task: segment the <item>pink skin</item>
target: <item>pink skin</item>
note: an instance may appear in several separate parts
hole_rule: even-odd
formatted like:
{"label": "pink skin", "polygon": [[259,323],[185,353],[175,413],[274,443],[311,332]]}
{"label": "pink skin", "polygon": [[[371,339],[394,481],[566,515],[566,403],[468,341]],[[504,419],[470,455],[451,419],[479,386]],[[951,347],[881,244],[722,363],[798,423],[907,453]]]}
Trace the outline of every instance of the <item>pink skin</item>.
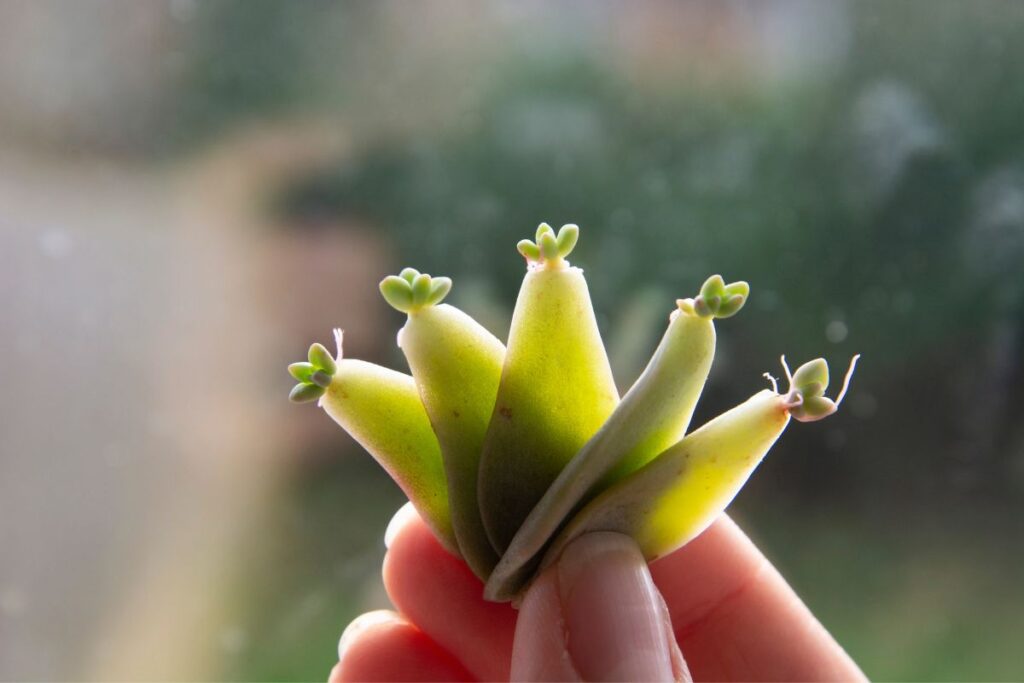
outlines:
{"label": "pink skin", "polygon": [[744,533],[724,514],[694,542],[647,567],[626,538],[612,533],[589,534],[570,545],[559,562],[542,574],[530,589],[518,612],[509,605],[484,602],[481,583],[463,562],[442,549],[422,521],[407,506],[389,526],[383,574],[387,591],[398,612],[375,612],[356,619],[343,636],[339,662],[330,674],[330,683],[361,680],[510,680],[692,680],[865,680],[862,673]]}

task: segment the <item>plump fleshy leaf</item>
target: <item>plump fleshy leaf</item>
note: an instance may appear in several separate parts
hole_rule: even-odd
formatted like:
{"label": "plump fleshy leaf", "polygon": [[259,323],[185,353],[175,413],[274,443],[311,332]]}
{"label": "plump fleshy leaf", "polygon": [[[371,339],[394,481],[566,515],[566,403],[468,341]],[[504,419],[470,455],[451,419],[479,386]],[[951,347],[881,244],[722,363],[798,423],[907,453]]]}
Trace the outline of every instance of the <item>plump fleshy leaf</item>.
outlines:
{"label": "plump fleshy leaf", "polygon": [[299,383],[294,386],[289,395],[289,400],[295,403],[305,403],[314,401],[320,398],[324,392],[324,388],[314,384],[306,383]]}
{"label": "plump fleshy leaf", "polygon": [[451,522],[446,481],[439,444],[420,398],[416,384],[411,376],[360,360],[338,358],[332,381],[320,400],[320,404],[329,415],[374,457],[400,487],[441,542],[451,551],[457,553],[458,549]]}
{"label": "plump fleshy leaf", "polygon": [[302,383],[310,383],[310,377],[316,370],[315,366],[307,362],[297,362],[289,365],[288,370],[292,377]]}
{"label": "plump fleshy leaf", "polygon": [[[446,304],[437,306],[426,306],[412,312],[399,334],[399,344],[409,364],[434,431],[440,444],[447,480],[453,528],[462,554],[475,573],[483,579],[489,575],[498,558],[485,533],[478,502],[477,485],[480,455],[495,401],[506,348],[500,341],[463,311]],[[447,281],[446,293],[452,282],[446,278],[437,278]]]}
{"label": "plump fleshy leaf", "polygon": [[576,515],[554,543],[545,560],[550,563],[572,539],[593,530],[615,531],[631,535],[649,561],[671,552],[696,537],[725,509],[789,422],[789,416],[781,396],[769,390],[763,390],[745,402],[711,421],[662,453],[647,465],[614,485],[596,498]]}
{"label": "plump fleshy leaf", "polygon": [[310,364],[318,370],[322,370],[329,375],[333,375],[336,370],[335,360],[330,353],[322,344],[313,343],[308,352],[308,359]]}
{"label": "plump fleshy leaf", "polygon": [[555,240],[555,258],[548,259],[541,250],[542,261],[529,270],[523,282],[515,308],[498,394],[481,457],[479,487],[481,511],[488,536],[496,550],[502,554],[528,514],[566,464],[606,420],[618,402],[618,395],[595,319],[583,271],[569,266],[557,252],[557,239],[551,229],[542,225],[538,232],[540,241]]}

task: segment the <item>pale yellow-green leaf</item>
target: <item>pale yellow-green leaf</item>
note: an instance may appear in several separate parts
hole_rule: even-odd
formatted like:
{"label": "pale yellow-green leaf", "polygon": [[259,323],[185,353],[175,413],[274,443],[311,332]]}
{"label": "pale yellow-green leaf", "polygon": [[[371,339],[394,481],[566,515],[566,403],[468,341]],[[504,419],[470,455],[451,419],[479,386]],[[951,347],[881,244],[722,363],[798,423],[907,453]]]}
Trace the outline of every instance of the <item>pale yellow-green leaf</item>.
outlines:
{"label": "pale yellow-green leaf", "polygon": [[788,424],[789,416],[784,399],[773,391],[764,390],[690,434],[642,468],[615,484],[592,501],[574,517],[552,546],[545,558],[545,564],[552,562],[570,541],[589,531],[614,531],[631,535],[649,561],[664,556],[690,541],[707,528],[732,500]]}
{"label": "pale yellow-green leaf", "polygon": [[374,457],[400,487],[441,542],[453,552],[458,552],[451,521],[446,481],[440,448],[412,377],[368,362],[348,358],[338,360],[333,379],[319,403],[329,415]]}
{"label": "pale yellow-green leaf", "polygon": [[494,406],[506,348],[500,341],[463,311],[446,304],[427,306],[412,312],[399,334],[399,344],[407,359],[440,446],[447,476],[449,499],[453,527],[462,555],[477,575],[484,579],[489,575],[498,558],[485,533],[478,503],[477,488],[479,462],[484,439]]}
{"label": "pale yellow-green leaf", "polygon": [[484,596],[493,600],[509,599],[519,592],[540,559],[539,554],[571,513],[611,483],[636,470],[683,437],[711,366],[715,348],[714,319],[701,317],[691,312],[678,310],[673,313],[668,327],[648,366],[623,398],[607,421],[562,471],[527,517],[487,583]]}
{"label": "pale yellow-green leaf", "polygon": [[[481,512],[489,539],[501,555],[526,517],[569,460],[603,424],[618,402],[618,395],[596,323],[587,286],[581,269],[569,267],[559,258],[549,267],[535,267],[526,274],[515,308],[498,395],[481,458],[479,488]],[[541,237],[552,234],[549,229],[541,231]]]}

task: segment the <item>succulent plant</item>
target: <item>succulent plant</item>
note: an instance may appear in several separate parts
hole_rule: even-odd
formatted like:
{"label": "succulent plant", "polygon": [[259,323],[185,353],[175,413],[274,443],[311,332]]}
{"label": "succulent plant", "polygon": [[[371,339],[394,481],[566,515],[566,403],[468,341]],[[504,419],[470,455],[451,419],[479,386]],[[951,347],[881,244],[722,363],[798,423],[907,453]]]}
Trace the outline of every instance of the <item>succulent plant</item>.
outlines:
{"label": "succulent plant", "polygon": [[386,302],[409,316],[397,339],[413,375],[342,357],[342,333],[336,329],[337,357],[313,343],[306,361],[288,367],[298,383],[291,392],[293,402],[315,401],[389,472],[445,547],[461,556],[485,584],[484,597],[496,601],[516,600],[541,568],[553,562],[568,542],[592,530],[615,531],[630,535],[650,561],[694,539],[726,508],[791,420],[815,421],[834,413],[845,394],[858,357],[853,359],[836,400],[823,396],[829,382],[827,362],[819,358],[802,365],[792,374],[782,358],[789,386],[783,395],[769,374],[771,386],[688,434],[689,423],[711,368],[716,342],[715,320],[733,316],[744,306],[750,291],[746,282],[726,283],[719,274],[707,278],[696,297],[676,300],[665,334],[645,370],[620,401],[595,318],[584,273],[566,261],[579,238],[579,227],[540,225],[533,241],[523,239],[517,247],[527,263],[506,346],[464,312],[443,302],[453,282],[408,268],[379,284]]}

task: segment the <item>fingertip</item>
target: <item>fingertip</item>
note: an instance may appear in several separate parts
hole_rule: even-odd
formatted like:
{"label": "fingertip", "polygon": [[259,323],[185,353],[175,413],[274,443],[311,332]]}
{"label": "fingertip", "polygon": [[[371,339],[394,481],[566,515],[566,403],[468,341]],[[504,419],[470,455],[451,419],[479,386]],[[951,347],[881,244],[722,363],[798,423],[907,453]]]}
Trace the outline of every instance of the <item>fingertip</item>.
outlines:
{"label": "fingertip", "polygon": [[407,527],[418,522],[424,524],[411,502],[407,502],[398,510],[387,525],[384,537],[385,547],[389,549],[395,540],[403,531]]}
{"label": "fingertip", "polygon": [[567,641],[559,596],[558,577],[558,567],[552,566],[543,572],[532,584],[524,597],[519,611],[512,654],[510,681],[570,681],[583,680],[574,667],[567,649]]}
{"label": "fingertip", "polygon": [[557,564],[559,593],[566,631],[568,650],[576,670],[584,680],[640,680],[663,681],[676,679],[678,654],[671,623],[649,572],[647,564],[635,541],[626,535],[609,532],[594,532],[582,536],[567,547]]}
{"label": "fingertip", "polygon": [[443,548],[418,516],[407,518],[396,515],[401,521],[395,523],[383,568],[384,585],[390,599],[401,613],[460,661],[471,673],[484,680],[507,679],[516,617],[511,605],[486,602],[483,598],[483,585],[464,562]]}
{"label": "fingertip", "polygon": [[339,640],[339,663],[331,670],[329,683],[343,683],[347,681],[469,681],[473,678],[458,661],[414,625],[395,613],[381,610],[362,615],[352,622]]}
{"label": "fingertip", "polygon": [[344,660],[347,651],[367,633],[378,627],[386,628],[399,619],[398,615],[388,610],[377,610],[361,614],[347,626],[339,640],[337,651],[338,651],[339,662]]}

